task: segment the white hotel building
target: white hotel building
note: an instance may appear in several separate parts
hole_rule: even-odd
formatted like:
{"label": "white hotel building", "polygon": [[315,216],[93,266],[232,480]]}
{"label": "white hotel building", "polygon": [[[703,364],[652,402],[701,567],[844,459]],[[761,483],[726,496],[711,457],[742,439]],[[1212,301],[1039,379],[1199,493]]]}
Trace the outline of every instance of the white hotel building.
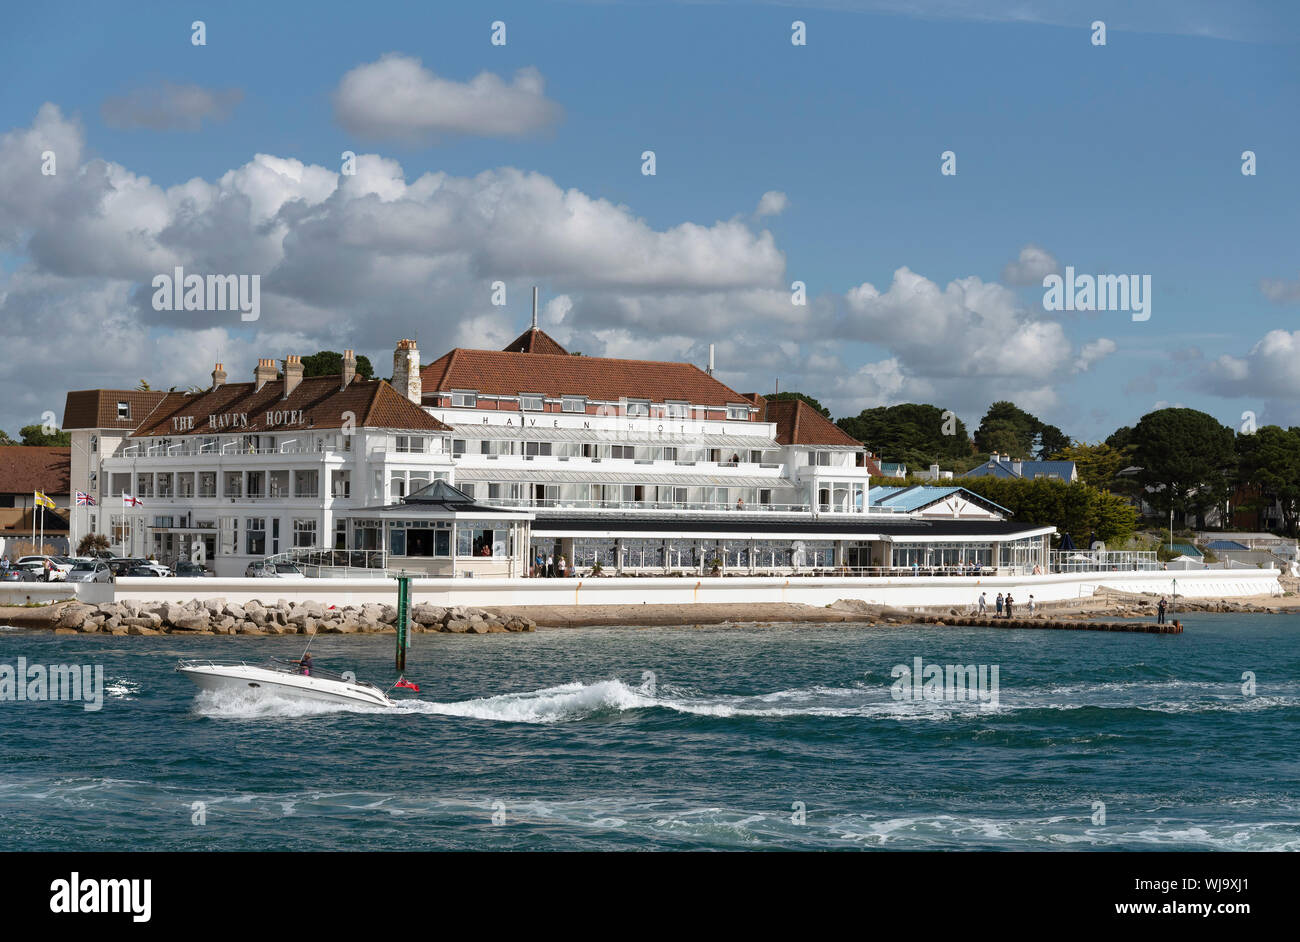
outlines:
{"label": "white hotel building", "polygon": [[[196,545],[218,575],[241,575],[250,561],[292,552],[311,565],[413,570],[441,576],[527,576],[537,556],[563,557],[581,574],[600,571],[649,574],[868,572],[967,569],[1027,571],[1046,562],[1049,528],[1015,524],[997,507],[957,487],[870,489],[869,476],[881,473],[866,448],[803,402],[738,393],[691,364],[598,358],[570,354],[534,325],[502,351],[455,349],[423,366],[413,340],[397,343],[392,383],[358,377],[350,350],[339,375],[303,378],[300,357],[259,361],[252,382],[230,383],[219,363],[205,392],[151,394],[106,433],[105,415],[129,394],[104,389],[69,393],[64,425],[73,435],[74,488],[92,492],[100,506],[79,509],[79,531],[104,531],[123,555],[191,556]],[[124,507],[123,494],[143,503]]]}

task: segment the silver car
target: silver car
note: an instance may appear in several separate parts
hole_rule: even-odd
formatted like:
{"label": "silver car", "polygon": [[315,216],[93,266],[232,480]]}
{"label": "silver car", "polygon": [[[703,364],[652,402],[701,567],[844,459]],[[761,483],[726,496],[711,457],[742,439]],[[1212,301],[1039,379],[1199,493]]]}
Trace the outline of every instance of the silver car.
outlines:
{"label": "silver car", "polygon": [[114,581],[112,571],[106,562],[97,559],[80,561],[75,563],[67,576],[67,582],[106,583]]}

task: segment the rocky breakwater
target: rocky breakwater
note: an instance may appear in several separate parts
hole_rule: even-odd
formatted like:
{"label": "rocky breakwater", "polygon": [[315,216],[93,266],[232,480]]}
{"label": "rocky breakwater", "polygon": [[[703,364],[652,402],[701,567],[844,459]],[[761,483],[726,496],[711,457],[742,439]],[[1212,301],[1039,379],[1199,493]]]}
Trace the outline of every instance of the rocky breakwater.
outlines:
{"label": "rocky breakwater", "polygon": [[[219,598],[175,603],[150,603],[127,600],[91,605],[75,601],[60,606],[59,616],[48,625],[57,633],[109,633],[117,635],[187,634],[233,634],[254,635],[379,633],[396,631],[397,613],[396,606],[371,603],[355,606],[327,606],[315,601],[293,602],[281,599],[271,604],[257,601],[235,603]],[[443,607],[419,603],[410,610],[412,631],[475,634],[535,631],[536,624],[529,618],[515,614],[507,615],[465,606]]]}

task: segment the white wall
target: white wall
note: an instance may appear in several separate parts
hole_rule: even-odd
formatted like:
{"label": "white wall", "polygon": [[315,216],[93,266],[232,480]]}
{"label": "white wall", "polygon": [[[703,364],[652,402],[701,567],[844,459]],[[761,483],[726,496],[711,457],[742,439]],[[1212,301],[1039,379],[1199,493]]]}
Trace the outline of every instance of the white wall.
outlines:
{"label": "white wall", "polygon": [[[988,593],[990,603],[997,593],[1010,591],[1022,607],[1032,593],[1039,602],[1090,597],[1099,586],[1125,591],[1173,594],[1175,579],[1179,597],[1241,596],[1279,593],[1278,570],[1214,571],[1197,572],[1125,572],[1006,577],[789,578],[728,577],[706,578],[487,579],[419,579],[413,585],[415,600],[440,605],[469,605],[488,608],[509,605],[675,604],[745,602],[791,602],[822,606],[845,597],[895,606],[944,605],[965,608],[975,603],[981,591]],[[326,604],[355,605],[370,602],[396,604],[396,581],[391,579],[325,579],[291,580],[205,578],[121,579],[115,585],[117,598],[150,601],[184,601],[194,598],[222,597],[230,601],[316,600]]]}

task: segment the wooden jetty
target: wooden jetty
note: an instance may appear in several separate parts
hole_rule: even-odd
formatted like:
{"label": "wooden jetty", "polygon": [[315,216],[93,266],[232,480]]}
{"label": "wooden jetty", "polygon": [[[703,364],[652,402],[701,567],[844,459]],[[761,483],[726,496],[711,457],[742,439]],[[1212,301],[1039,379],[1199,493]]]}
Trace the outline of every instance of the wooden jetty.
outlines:
{"label": "wooden jetty", "polygon": [[1182,633],[1184,625],[1176,621],[1159,624],[1152,622],[1107,622],[1080,620],[1059,620],[1032,618],[1012,618],[981,616],[924,615],[916,617],[917,622],[923,624],[934,624],[958,627],[982,627],[1012,629],[1073,630],[1174,634]]}

